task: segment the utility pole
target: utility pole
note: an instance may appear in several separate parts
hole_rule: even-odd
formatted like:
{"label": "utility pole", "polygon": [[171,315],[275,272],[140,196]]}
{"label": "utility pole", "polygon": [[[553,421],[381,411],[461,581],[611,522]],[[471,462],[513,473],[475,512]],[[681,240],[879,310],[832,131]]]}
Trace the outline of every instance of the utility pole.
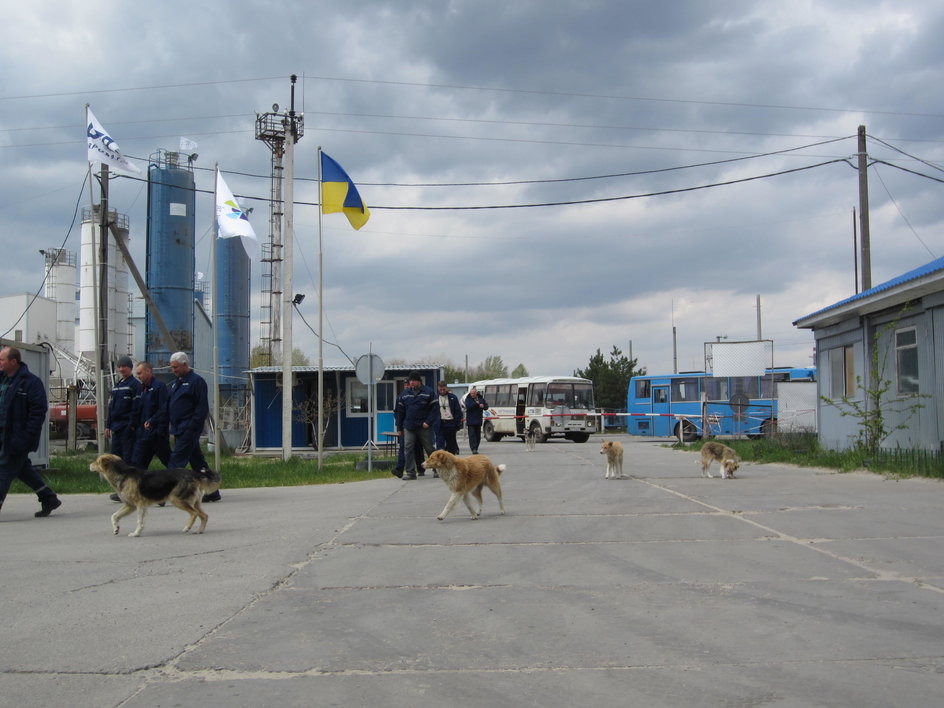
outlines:
{"label": "utility pole", "polygon": [[858,128],[858,148],[859,204],[862,287],[863,292],[872,288],[871,281],[870,233],[869,220],[869,203],[867,169],[868,165],[868,158],[866,150],[866,128],[861,124]]}

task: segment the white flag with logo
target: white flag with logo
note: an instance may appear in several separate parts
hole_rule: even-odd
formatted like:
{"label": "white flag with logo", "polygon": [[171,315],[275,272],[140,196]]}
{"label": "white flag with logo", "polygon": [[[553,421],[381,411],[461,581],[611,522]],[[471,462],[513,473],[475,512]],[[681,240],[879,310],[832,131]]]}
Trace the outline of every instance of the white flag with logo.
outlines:
{"label": "white flag with logo", "polygon": [[250,258],[255,258],[258,246],[257,238],[248,218],[247,212],[243,211],[217,169],[216,190],[216,208],[219,238],[240,237],[245,250]]}
{"label": "white flag with logo", "polygon": [[198,147],[198,143],[193,140],[183,136],[179,137],[179,152],[184,153],[190,154],[196,151]]}
{"label": "white flag with logo", "polygon": [[87,125],[88,163],[100,163],[136,174],[141,174],[141,169],[126,159],[121,153],[117,143],[111,137],[94,116],[89,106],[86,106],[87,114]]}

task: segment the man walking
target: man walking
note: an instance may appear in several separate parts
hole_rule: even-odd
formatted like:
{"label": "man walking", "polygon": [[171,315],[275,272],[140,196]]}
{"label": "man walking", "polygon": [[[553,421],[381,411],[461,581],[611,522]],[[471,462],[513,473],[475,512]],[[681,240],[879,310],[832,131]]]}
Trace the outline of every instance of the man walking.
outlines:
{"label": "man walking", "polygon": [[457,441],[457,433],[461,429],[463,421],[463,411],[457,396],[448,389],[448,384],[441,380],[438,384],[438,402],[440,422],[436,437],[436,448],[445,450],[453,454],[458,455],[460,451]]}
{"label": "man walking", "polygon": [[48,401],[42,381],[29,371],[28,367],[22,360],[20,351],[14,347],[7,346],[0,349],[0,447],[0,508],[14,479],[18,478],[35,492],[41,504],[41,510],[34,513],[34,517],[46,517],[62,504],[58,497],[37,472],[29,459],[29,453],[37,450],[48,409]]}
{"label": "man walking", "polygon": [[[176,378],[170,387],[167,409],[168,413],[169,431],[175,438],[168,466],[172,468],[184,468],[189,464],[192,469],[198,473],[209,468],[200,446],[200,437],[209,414],[208,389],[205,380],[190,368],[188,355],[183,352],[175,352],[170,359],[170,367]],[[219,501],[221,496],[218,490],[203,498],[204,502]]]}
{"label": "man walking", "polygon": [[415,452],[416,444],[421,445],[427,456],[433,452],[433,429],[438,421],[437,397],[430,387],[423,385],[421,376],[418,371],[412,371],[408,378],[408,385],[397,398],[395,409],[395,423],[398,434],[404,436],[404,480],[415,480],[418,472]]}
{"label": "man walking", "polygon": [[166,385],[160,380],[154,377],[152,365],[146,361],[141,361],[136,368],[136,376],[141,385],[140,402],[138,408],[138,424],[132,456],[133,460],[132,464],[141,469],[147,469],[155,455],[165,467],[169,466],[170,452],[168,429],[168,391]]}
{"label": "man walking", "polygon": [[137,414],[141,385],[132,375],[133,363],[129,355],[118,358],[117,367],[120,379],[112,389],[109,400],[105,432],[105,436],[111,440],[110,451],[130,464],[133,462],[132,455],[135,439],[135,430],[137,423]]}

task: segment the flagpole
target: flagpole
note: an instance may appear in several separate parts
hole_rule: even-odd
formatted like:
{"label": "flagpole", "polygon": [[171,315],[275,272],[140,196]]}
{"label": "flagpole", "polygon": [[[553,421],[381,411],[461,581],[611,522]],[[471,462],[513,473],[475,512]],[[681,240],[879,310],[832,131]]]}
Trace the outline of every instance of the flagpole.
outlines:
{"label": "flagpole", "polygon": [[217,211],[219,174],[219,165],[215,162],[214,196],[213,201],[213,226],[211,232],[213,236],[211,253],[212,281],[212,318],[213,340],[213,394],[214,398],[213,409],[214,451],[214,470],[219,474],[221,469],[220,454],[220,398],[219,375],[219,294],[217,268],[217,249],[219,237],[219,216]]}
{"label": "flagpole", "polygon": [[323,386],[323,244],[322,225],[324,201],[323,190],[322,155],[322,149],[319,144],[317,151],[317,159],[319,194],[318,221],[318,230],[319,252],[318,262],[319,312],[318,337],[318,470],[322,470],[324,437],[323,410],[324,395]]}
{"label": "flagpole", "polygon": [[[99,310],[100,306],[98,265],[99,261],[98,250],[98,239],[96,238],[93,177],[91,160],[88,163],[90,205],[89,224],[91,240],[92,258],[92,291],[93,303],[94,369],[96,393],[96,443],[99,454],[104,453],[104,430],[105,426],[104,407],[104,400],[102,394],[103,375],[101,365],[100,331]],[[90,105],[86,103],[86,126],[90,124],[89,113]]]}

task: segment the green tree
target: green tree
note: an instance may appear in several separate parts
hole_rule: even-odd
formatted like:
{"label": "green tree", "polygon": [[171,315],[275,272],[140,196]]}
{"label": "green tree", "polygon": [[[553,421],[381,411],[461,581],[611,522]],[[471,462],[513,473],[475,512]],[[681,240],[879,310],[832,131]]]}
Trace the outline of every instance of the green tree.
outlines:
{"label": "green tree", "polygon": [[[264,344],[260,344],[253,347],[250,354],[250,368],[254,368],[262,366],[281,366],[281,360],[273,362],[270,358],[268,349]],[[310,366],[310,360],[299,348],[293,348],[292,361],[292,366]]]}
{"label": "green tree", "polygon": [[520,378],[529,376],[529,372],[523,363],[519,363],[511,373],[511,378]]}
{"label": "green tree", "polygon": [[644,368],[637,368],[637,359],[630,360],[614,345],[608,359],[602,354],[600,349],[592,356],[586,369],[578,369],[574,372],[575,376],[590,379],[594,385],[595,402],[598,408],[609,410],[621,410],[625,408],[629,381],[633,376],[647,373]]}
{"label": "green tree", "polygon": [[508,376],[508,367],[503,363],[501,355],[492,355],[487,357],[481,366],[481,374],[480,379],[504,378]]}

